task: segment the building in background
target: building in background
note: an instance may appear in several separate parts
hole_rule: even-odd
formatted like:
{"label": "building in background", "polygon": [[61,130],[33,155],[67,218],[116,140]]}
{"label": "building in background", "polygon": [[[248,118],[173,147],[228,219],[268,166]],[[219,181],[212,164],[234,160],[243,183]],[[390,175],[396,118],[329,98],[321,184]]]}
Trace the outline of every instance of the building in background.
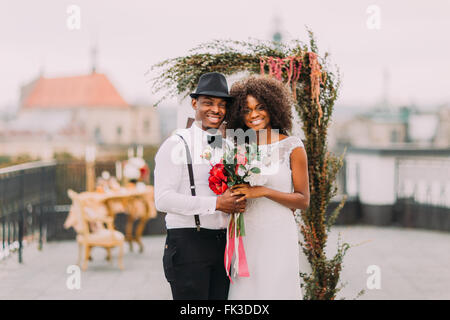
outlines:
{"label": "building in background", "polygon": [[439,147],[445,147],[450,148],[450,104],[441,106],[438,110],[437,115],[438,121],[436,133],[434,139],[434,144]]}
{"label": "building in background", "polygon": [[177,127],[177,122],[178,112],[181,107],[176,104],[178,103],[163,102],[155,108],[159,116],[160,128],[161,141],[164,141]]}
{"label": "building in background", "polygon": [[343,168],[338,176],[339,196],[348,195],[351,203],[357,203],[357,215],[345,217],[347,222],[381,225],[398,225],[450,231],[450,105],[444,105],[434,110],[423,111],[413,107],[371,109],[342,116],[334,117],[329,132],[329,145],[332,151],[340,155],[346,149]]}
{"label": "building in background", "polygon": [[131,105],[125,101],[105,74],[97,73],[94,68],[92,73],[79,76],[48,78],[41,76],[23,87],[21,93],[19,109],[15,118],[5,123],[0,136],[0,149],[3,154],[12,155],[27,154],[35,158],[48,159],[52,158],[54,153],[68,153],[81,158],[84,154],[87,146],[96,145],[100,157],[103,153],[112,152],[116,148],[121,148],[133,145],[158,145],[161,139],[158,114],[151,105]]}
{"label": "building in background", "polygon": [[329,131],[329,139],[330,147],[337,150],[342,150],[342,146],[365,147],[379,147],[381,148],[406,145],[417,148],[428,147],[450,148],[450,105],[445,105],[434,111],[421,111],[413,107],[404,107],[393,109],[373,109],[356,113],[344,119],[336,117],[334,118]]}

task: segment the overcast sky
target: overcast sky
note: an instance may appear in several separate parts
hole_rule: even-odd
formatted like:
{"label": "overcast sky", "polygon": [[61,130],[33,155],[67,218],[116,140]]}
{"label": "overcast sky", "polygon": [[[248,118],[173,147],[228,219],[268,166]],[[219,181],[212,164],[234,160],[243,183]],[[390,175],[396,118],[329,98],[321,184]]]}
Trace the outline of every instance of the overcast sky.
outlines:
{"label": "overcast sky", "polygon": [[[234,39],[245,40],[249,38],[270,39],[275,29],[275,16],[280,18],[279,26],[285,40],[294,39],[307,40],[305,24],[315,32],[320,52],[331,52],[331,62],[339,66],[343,76],[343,85],[339,104],[362,105],[370,106],[380,100],[383,92],[383,69],[389,73],[388,99],[395,104],[433,105],[450,101],[450,43],[447,38],[450,31],[450,0],[408,1],[323,0],[319,1],[283,0],[225,0],[143,1],[131,0],[109,1],[49,0],[30,1],[18,0],[0,0],[0,107],[17,102],[20,85],[34,79],[42,68],[47,77],[85,74],[91,67],[90,48],[94,43],[98,44],[98,71],[107,74],[128,102],[139,100],[153,101],[150,87],[144,75],[151,65],[164,59],[187,54],[189,49],[203,42],[215,39]],[[81,8],[81,30],[69,30],[67,26],[67,7],[74,4]],[[374,11],[366,12],[371,4],[379,7],[380,29],[369,29],[366,21],[373,22]]]}

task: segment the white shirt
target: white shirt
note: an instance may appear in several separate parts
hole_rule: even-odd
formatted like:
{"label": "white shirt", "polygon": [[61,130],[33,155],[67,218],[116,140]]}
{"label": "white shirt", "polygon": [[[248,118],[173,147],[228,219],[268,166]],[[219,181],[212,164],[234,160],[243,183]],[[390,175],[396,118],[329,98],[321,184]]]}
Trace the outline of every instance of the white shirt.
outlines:
{"label": "white shirt", "polygon": [[[188,173],[185,146],[181,138],[174,134],[162,143],[155,157],[154,184],[156,210],[167,213],[165,220],[167,229],[182,228],[196,228],[194,215],[199,214],[201,228],[210,229],[225,229],[228,223],[228,214],[215,210],[216,206],[217,195],[210,189],[208,181],[211,164],[206,160],[200,157],[206,149],[211,149],[206,141],[209,133],[201,128],[201,123],[195,121],[189,129],[179,129],[175,132],[183,136],[189,147],[192,159],[196,196],[191,196],[189,175]],[[222,148],[213,148],[214,159],[210,159],[214,165],[222,154]]]}

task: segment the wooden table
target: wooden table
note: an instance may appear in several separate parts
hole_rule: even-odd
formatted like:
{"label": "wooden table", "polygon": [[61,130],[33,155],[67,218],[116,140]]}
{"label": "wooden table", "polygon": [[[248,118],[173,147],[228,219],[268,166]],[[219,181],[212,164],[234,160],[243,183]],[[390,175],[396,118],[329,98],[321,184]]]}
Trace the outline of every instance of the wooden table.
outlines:
{"label": "wooden table", "polygon": [[[83,192],[79,194],[80,199],[87,200],[82,202],[98,203],[100,205],[105,205],[108,211],[109,215],[115,217],[116,214],[123,211],[128,215],[125,233],[125,238],[129,243],[131,252],[133,249],[132,245],[133,241],[137,242],[139,246],[139,251],[143,252],[143,244],[141,239],[147,220],[157,217],[157,211],[154,202],[154,191],[153,186],[145,186],[145,188],[123,188],[117,191],[101,192]],[[76,218],[71,209],[71,211],[64,225],[69,226],[76,224]],[[135,220],[139,220],[134,236],[133,234],[133,225]],[[122,208],[117,209],[118,203]]]}

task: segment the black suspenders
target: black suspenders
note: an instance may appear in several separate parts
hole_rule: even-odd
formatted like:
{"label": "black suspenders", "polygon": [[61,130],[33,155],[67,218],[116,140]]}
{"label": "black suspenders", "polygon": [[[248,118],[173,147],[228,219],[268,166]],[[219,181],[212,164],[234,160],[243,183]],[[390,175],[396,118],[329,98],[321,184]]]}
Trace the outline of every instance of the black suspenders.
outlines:
{"label": "black suspenders", "polygon": [[[186,151],[187,163],[188,170],[190,182],[191,195],[196,197],[194,178],[192,164],[192,159],[190,153],[190,151],[188,145],[183,137],[180,134],[176,134],[183,140],[185,147]],[[200,231],[200,222],[199,215],[195,215],[194,218],[195,218],[195,222],[197,229],[197,231]]]}

